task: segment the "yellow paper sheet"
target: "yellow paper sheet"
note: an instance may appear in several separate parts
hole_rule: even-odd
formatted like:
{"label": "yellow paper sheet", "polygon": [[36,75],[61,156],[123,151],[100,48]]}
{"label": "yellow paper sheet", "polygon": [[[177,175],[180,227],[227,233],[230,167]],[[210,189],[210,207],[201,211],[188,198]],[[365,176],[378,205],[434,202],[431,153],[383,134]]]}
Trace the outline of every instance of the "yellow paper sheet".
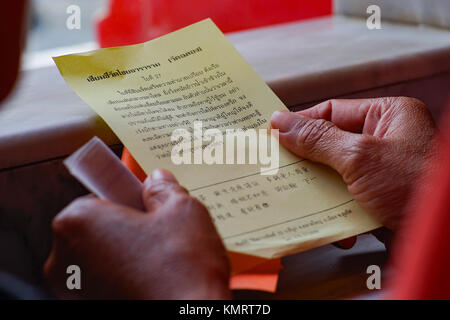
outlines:
{"label": "yellow paper sheet", "polygon": [[[242,57],[211,20],[207,19],[157,39],[141,44],[57,57],[55,61],[63,77],[76,93],[102,117],[128,149],[147,174],[157,168],[168,168],[191,193],[205,203],[228,250],[265,258],[274,258],[326,244],[376,228],[381,225],[361,209],[348,192],[340,176],[330,168],[301,159],[281,148],[279,154],[279,167],[274,175],[260,175],[261,164],[174,164],[171,160],[171,133],[178,128],[192,129],[195,121],[202,121],[203,128],[267,128],[272,113],[276,110],[287,109],[284,105]],[[250,147],[236,152],[247,152]]]}

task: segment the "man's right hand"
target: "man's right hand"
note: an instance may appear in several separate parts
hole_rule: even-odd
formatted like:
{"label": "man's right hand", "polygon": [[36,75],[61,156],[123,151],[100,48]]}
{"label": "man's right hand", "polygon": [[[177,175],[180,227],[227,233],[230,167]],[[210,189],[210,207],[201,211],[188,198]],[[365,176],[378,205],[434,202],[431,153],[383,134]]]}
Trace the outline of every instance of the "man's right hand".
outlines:
{"label": "man's right hand", "polygon": [[414,187],[417,183],[427,160],[432,156],[432,141],[436,131],[434,122],[426,106],[415,98],[395,98],[366,99],[356,100],[331,100],[299,112],[278,111],[273,114],[271,122],[272,128],[279,129],[279,140],[282,145],[300,157],[328,165],[340,173],[354,198],[362,207],[375,216],[388,228],[392,230],[398,229],[402,222],[404,210]]}

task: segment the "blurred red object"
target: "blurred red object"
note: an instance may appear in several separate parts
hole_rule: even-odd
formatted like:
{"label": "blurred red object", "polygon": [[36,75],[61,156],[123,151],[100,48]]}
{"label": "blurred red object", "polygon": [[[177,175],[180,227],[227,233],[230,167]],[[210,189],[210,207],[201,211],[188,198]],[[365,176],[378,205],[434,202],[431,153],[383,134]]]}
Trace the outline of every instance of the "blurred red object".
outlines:
{"label": "blurred red object", "polygon": [[1,71],[0,76],[0,101],[8,95],[12,90],[16,80],[19,70],[19,66],[21,54],[24,43],[24,38],[27,24],[26,21],[27,2],[24,0],[16,0],[14,1],[2,1],[0,4],[0,12],[4,13],[2,20],[0,30],[0,42],[2,45],[2,50],[0,50],[0,67]]}
{"label": "blurred red object", "polygon": [[391,280],[389,299],[450,299],[450,238],[449,234],[450,222],[450,204],[449,200],[450,188],[450,95],[446,110],[445,120],[441,126],[442,130],[438,144],[439,155],[432,165],[434,170],[427,172],[424,185],[420,187],[416,194],[415,200],[418,204],[407,223],[403,231],[398,238],[394,252],[394,259],[395,277]]}
{"label": "blurred red object", "polygon": [[293,21],[328,15],[332,14],[332,0],[202,0],[111,0],[107,14],[99,22],[97,28],[99,43],[101,47],[119,46],[143,42],[165,34],[209,17],[214,21],[223,32],[229,32]]}

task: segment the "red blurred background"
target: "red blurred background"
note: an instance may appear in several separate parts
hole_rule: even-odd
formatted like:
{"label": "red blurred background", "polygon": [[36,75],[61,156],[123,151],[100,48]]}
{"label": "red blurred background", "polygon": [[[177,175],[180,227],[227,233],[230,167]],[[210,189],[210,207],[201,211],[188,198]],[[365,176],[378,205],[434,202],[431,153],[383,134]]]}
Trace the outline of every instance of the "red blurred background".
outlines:
{"label": "red blurred background", "polygon": [[229,32],[258,27],[328,15],[332,14],[332,0],[226,0],[134,0],[110,0],[109,11],[105,17],[99,21],[97,28],[99,43],[101,47],[107,47],[133,44],[149,40],[209,17],[214,21],[223,32]]}

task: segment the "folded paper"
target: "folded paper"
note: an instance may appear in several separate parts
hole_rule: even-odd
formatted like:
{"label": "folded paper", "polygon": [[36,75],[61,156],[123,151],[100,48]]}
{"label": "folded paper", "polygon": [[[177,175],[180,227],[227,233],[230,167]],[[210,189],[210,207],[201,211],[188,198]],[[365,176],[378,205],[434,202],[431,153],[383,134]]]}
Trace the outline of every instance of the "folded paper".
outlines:
{"label": "folded paper", "polygon": [[125,167],[117,156],[99,138],[94,137],[87,143],[65,160],[64,163],[71,174],[75,177],[89,190],[101,198],[122,205],[132,207],[138,210],[144,211],[144,206],[142,198],[142,183]]}

